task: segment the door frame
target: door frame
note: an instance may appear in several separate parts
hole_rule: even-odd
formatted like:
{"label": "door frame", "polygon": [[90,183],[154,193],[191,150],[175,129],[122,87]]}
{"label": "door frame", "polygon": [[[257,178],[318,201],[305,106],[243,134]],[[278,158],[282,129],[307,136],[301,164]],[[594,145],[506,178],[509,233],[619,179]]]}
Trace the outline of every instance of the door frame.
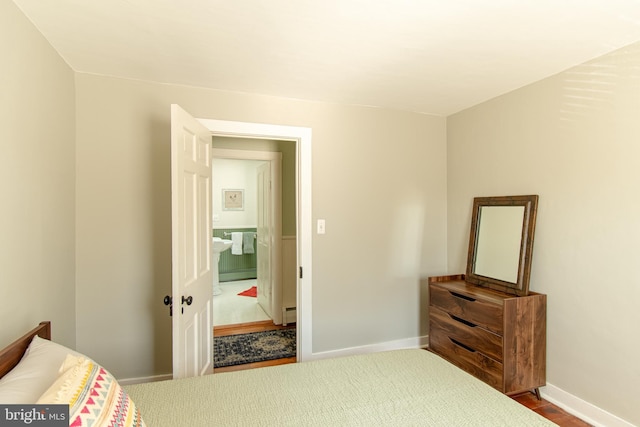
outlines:
{"label": "door frame", "polygon": [[281,265],[282,257],[282,195],[280,190],[282,181],[282,156],[280,152],[275,152],[252,150],[242,150],[218,148],[212,148],[212,159],[219,159],[244,160],[257,160],[271,163],[270,177],[274,185],[274,191],[270,193],[272,212],[276,219],[272,223],[273,227],[272,232],[273,241],[271,242],[272,254],[269,261],[271,265],[271,281],[272,286],[277,283],[278,287],[272,287],[272,315],[271,317],[275,324],[282,324],[282,269]]}
{"label": "door frame", "polygon": [[199,121],[215,136],[223,136],[294,141],[296,145],[296,223],[297,265],[298,269],[296,289],[297,293],[296,319],[297,349],[297,358],[299,362],[312,359],[312,254],[311,175],[311,142],[312,132],[310,128],[258,123],[242,122],[200,118]]}

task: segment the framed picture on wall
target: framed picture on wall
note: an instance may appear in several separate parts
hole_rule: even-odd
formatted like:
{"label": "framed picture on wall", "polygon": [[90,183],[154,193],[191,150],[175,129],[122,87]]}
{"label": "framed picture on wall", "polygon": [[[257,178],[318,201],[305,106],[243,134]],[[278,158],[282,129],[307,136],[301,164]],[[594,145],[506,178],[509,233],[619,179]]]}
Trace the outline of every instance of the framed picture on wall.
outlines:
{"label": "framed picture on wall", "polygon": [[244,189],[222,189],[222,202],[223,210],[244,210]]}

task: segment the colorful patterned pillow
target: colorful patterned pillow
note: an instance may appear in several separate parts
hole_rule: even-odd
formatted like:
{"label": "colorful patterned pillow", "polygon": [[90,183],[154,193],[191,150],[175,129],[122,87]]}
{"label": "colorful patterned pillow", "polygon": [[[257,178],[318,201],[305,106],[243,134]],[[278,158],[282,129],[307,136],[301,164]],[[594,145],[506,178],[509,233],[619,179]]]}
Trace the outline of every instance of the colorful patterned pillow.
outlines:
{"label": "colorful patterned pillow", "polygon": [[42,404],[69,404],[70,427],[90,426],[94,427],[107,426],[127,427],[132,426],[145,426],[140,413],[133,402],[111,374],[102,367],[89,359],[68,355],[60,370],[61,375],[40,398],[37,403]]}

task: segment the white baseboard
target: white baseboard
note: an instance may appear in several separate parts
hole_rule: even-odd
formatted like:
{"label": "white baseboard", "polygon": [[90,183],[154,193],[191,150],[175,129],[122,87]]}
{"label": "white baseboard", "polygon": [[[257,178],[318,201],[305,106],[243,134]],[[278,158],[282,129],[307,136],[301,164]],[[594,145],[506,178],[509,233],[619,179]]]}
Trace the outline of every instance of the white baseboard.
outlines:
{"label": "white baseboard", "polygon": [[423,337],[410,338],[399,340],[362,346],[322,352],[312,354],[309,360],[315,360],[346,356],[392,350],[412,348],[426,348],[428,345],[428,336],[421,336]]}
{"label": "white baseboard", "polygon": [[287,326],[287,325],[292,323],[296,323],[297,319],[297,315],[296,308],[294,307],[289,308],[285,307],[283,307],[283,326]]}
{"label": "white baseboard", "polygon": [[160,381],[169,380],[173,378],[172,374],[166,374],[164,375],[160,375],[145,377],[132,378],[122,379],[117,380],[120,385],[128,385],[146,383]]}
{"label": "white baseboard", "polygon": [[545,386],[540,388],[541,394],[543,398],[571,414],[596,427],[634,427],[634,425],[604,410],[569,393],[551,384]]}

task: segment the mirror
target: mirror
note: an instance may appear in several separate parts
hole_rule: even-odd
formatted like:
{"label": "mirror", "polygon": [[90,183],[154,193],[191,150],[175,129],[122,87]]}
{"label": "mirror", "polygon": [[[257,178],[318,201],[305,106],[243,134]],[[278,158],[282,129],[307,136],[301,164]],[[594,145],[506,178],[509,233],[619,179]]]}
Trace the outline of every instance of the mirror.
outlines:
{"label": "mirror", "polygon": [[518,295],[527,295],[529,290],[529,282],[538,198],[537,194],[526,196],[482,197],[474,198],[466,275],[467,282]]}

